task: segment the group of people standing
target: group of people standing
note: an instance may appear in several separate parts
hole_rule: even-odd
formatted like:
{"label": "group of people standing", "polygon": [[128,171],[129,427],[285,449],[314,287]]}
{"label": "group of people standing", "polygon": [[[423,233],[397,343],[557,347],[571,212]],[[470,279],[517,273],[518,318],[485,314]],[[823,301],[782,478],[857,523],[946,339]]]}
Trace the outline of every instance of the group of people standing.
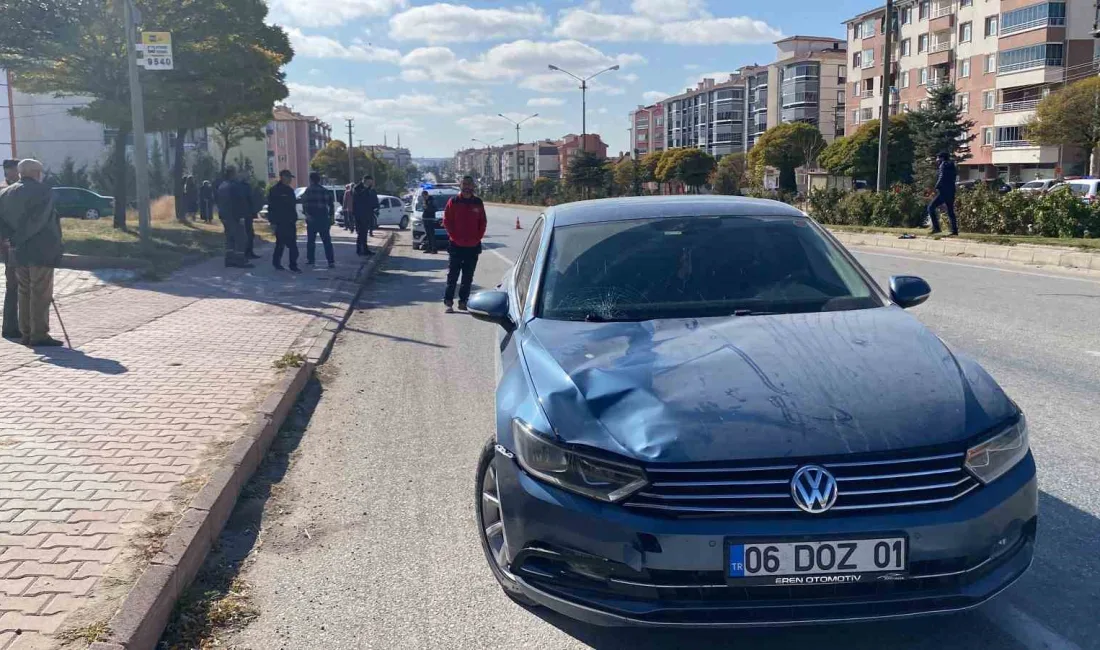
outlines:
{"label": "group of people standing", "polygon": [[34,158],[20,161],[3,160],[4,187],[0,191],[0,256],[5,264],[6,283],[3,309],[2,336],[32,347],[62,345],[61,341],[51,337],[49,331],[49,310],[52,299],[54,271],[62,260],[62,234],[58,215],[53,205],[51,189],[44,183],[44,166]]}
{"label": "group of people standing", "polygon": [[228,166],[224,173],[224,179],[215,191],[215,201],[217,205],[219,217],[224,227],[226,248],[225,253],[225,267],[253,268],[251,260],[260,258],[254,251],[254,221],[263,206],[263,194],[258,192],[244,178],[238,178],[236,167]]}
{"label": "group of people standing", "polygon": [[214,209],[216,204],[216,197],[215,186],[208,180],[204,180],[200,186],[192,175],[185,175],[182,182],[184,209],[188,217],[193,220],[196,215],[205,223],[209,224],[213,222]]}

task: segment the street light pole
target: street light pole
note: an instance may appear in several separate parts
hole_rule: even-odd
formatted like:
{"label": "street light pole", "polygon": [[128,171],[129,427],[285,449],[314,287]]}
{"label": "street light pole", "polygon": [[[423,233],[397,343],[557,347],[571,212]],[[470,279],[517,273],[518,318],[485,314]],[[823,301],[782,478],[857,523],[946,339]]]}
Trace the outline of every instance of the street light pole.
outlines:
{"label": "street light pole", "polygon": [[616,64],[586,77],[581,77],[550,63],[548,68],[553,71],[561,72],[570,76],[580,82],[580,87],[582,91],[582,153],[586,151],[586,142],[587,138],[586,123],[586,99],[587,83],[594,78],[606,72],[619,70],[620,66]]}
{"label": "street light pole", "polygon": [[485,146],[486,148],[485,171],[487,176],[491,177],[491,168],[490,163],[491,147],[495,144],[501,142],[504,138],[498,138],[492,143],[488,143],[482,140],[475,138],[471,138],[471,141],[479,143]]}
{"label": "street light pole", "polygon": [[516,149],[514,153],[516,176],[516,181],[520,182],[519,160],[518,156],[520,145],[520,128],[523,123],[539,115],[537,112],[518,121],[512,119],[499,112],[497,116],[499,116],[511,122],[515,125],[516,133]]}
{"label": "street light pole", "polygon": [[892,16],[894,5],[894,0],[886,0],[885,13],[884,68],[880,125],[877,177],[876,190],[880,192],[886,189],[886,179],[890,97],[893,86],[890,82],[892,67],[893,26]]}
{"label": "street light pole", "polygon": [[[148,159],[146,150],[143,96],[136,56],[137,37],[135,11],[131,0],[123,1],[125,29],[127,42],[126,46],[132,118],[132,131],[134,139],[134,160],[136,180],[136,199],[139,217],[139,235],[143,246],[150,244],[150,233],[151,227],[148,179]],[[119,208],[125,213],[125,204]]]}

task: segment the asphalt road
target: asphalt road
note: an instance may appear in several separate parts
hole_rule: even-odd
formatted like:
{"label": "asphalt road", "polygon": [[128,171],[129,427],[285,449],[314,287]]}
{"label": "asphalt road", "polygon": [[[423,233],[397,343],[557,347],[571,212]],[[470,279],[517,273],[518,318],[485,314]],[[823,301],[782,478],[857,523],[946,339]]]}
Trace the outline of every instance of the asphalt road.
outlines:
{"label": "asphalt road", "polygon": [[[1100,648],[1100,623],[1095,615],[1100,598],[1100,405],[1100,280],[1013,266],[984,265],[965,260],[856,251],[859,257],[881,283],[892,274],[919,274],[935,289],[931,300],[913,312],[957,349],[981,361],[1028,413],[1042,489],[1039,544],[1035,566],[1019,584],[984,608],[964,614],[899,623],[695,634],[597,629],[515,605],[499,591],[485,565],[473,522],[474,470],[479,448],[491,434],[494,384],[493,331],[465,315],[445,315],[440,304],[445,259],[413,252],[404,233],[384,271],[376,278],[336,346],[304,419],[304,434],[293,432],[280,442],[279,459],[267,470],[275,485],[252,494],[252,506],[239,509],[224,545],[250,554],[241,575],[261,613],[251,625],[222,642],[231,647],[260,649],[427,648],[599,648],[603,649],[694,648],[934,649],[967,648]],[[478,271],[479,285],[494,286],[517,254],[534,213],[493,207],[487,249]],[[526,228],[513,230],[517,214]]]}

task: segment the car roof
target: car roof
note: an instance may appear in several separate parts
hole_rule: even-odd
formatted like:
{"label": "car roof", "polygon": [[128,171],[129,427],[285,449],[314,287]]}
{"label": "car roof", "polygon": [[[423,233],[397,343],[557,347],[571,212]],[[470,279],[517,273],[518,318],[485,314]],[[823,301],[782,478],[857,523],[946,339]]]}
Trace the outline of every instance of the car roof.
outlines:
{"label": "car roof", "polygon": [[627,220],[645,218],[739,215],[744,216],[807,217],[804,213],[790,205],[778,201],[736,196],[697,195],[693,196],[671,196],[631,197],[574,202],[554,207],[552,211],[555,226],[565,226],[587,223]]}

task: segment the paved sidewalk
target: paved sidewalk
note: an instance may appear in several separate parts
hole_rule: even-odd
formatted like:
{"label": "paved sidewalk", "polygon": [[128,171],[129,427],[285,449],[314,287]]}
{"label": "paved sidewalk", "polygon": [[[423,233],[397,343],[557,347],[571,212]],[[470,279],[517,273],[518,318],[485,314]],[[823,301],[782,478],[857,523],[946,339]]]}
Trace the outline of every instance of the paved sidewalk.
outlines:
{"label": "paved sidewalk", "polygon": [[[57,299],[75,349],[33,350],[0,340],[0,650],[59,647],[58,631],[107,620],[142,565],[154,552],[167,524],[204,481],[203,467],[217,459],[243,428],[251,411],[283,373],[272,364],[289,351],[306,352],[324,321],[345,310],[353,296],[360,264],[352,240],[336,235],[337,269],[329,270],[318,245],[319,266],[301,275],[275,272],[266,256],[251,270],[227,269],[216,259],[180,272],[165,282],[117,286],[86,272],[64,285],[81,288]],[[269,256],[268,244],[257,251]]]}
{"label": "paved sidewalk", "polygon": [[[117,269],[87,270],[59,269],[55,271],[54,288],[54,295],[56,299],[102,288],[115,283],[130,281],[137,276],[133,270]],[[5,265],[0,262],[0,295],[6,290],[6,278],[3,272]]]}

